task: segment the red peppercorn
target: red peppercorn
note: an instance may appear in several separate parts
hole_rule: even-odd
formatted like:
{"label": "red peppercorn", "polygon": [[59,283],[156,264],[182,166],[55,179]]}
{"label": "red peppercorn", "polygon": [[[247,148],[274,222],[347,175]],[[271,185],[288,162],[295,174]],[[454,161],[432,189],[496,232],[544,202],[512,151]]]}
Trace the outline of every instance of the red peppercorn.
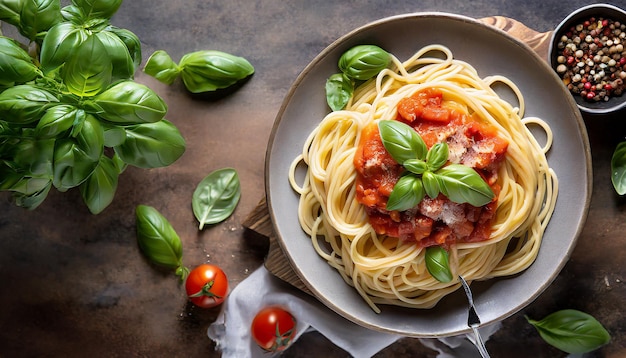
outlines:
{"label": "red peppercorn", "polygon": [[588,92],[586,96],[588,100],[593,100],[594,96],[595,98],[595,93],[593,92]]}
{"label": "red peppercorn", "polygon": [[585,82],[584,84],[584,88],[587,90],[591,89],[591,87],[592,87],[590,82]]}
{"label": "red peppercorn", "polygon": [[612,91],[613,89],[611,85],[609,84],[605,84],[604,89],[607,91]]}
{"label": "red peppercorn", "polygon": [[620,66],[626,65],[626,57],[621,57],[623,58],[620,58],[619,62]]}

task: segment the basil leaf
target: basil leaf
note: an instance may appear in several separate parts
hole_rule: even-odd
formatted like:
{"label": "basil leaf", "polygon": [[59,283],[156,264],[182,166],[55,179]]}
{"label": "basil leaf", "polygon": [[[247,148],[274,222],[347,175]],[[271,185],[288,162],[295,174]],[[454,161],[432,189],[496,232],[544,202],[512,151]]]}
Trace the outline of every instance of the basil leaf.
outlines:
{"label": "basil leaf", "polygon": [[155,208],[145,205],[138,205],[136,208],[136,232],[138,244],[141,251],[151,262],[172,269],[179,269],[182,265],[182,256],[183,252],[182,243],[178,235],[168,220],[159,212]]}
{"label": "basil leaf", "polygon": [[87,40],[88,36],[87,32],[81,27],[72,23],[66,22],[61,22],[50,29],[44,39],[41,47],[40,56],[41,70],[46,74],[59,67],[64,64],[82,43]]}
{"label": "basil leaf", "polygon": [[495,195],[490,187],[474,169],[460,164],[451,164],[440,169],[436,172],[441,192],[452,201],[458,203],[468,203],[474,206],[479,207],[487,204],[495,198]]}
{"label": "basil leaf", "polygon": [[329,77],[326,82],[325,89],[327,103],[332,110],[336,111],[344,109],[352,96],[354,91],[354,85],[351,80],[341,73],[342,74],[334,74]]}
{"label": "basil leaf", "polygon": [[181,71],[182,79],[187,89],[193,93],[198,93],[212,91],[230,86],[254,73],[254,68],[245,58],[214,50],[207,50],[189,53],[183,56],[179,64]]}
{"label": "basil leaf", "polygon": [[0,36],[0,86],[11,86],[15,83],[24,83],[33,80],[41,73],[28,54],[16,41],[6,37]]}
{"label": "basil leaf", "polygon": [[82,183],[79,187],[83,200],[92,214],[98,214],[111,204],[116,192],[118,183],[119,172],[114,161],[110,158],[103,155],[95,169],[86,181]]}
{"label": "basil leaf", "polygon": [[185,140],[175,126],[170,122],[164,119],[158,122],[141,124],[125,128],[126,132],[126,138],[123,144],[114,147],[115,151],[122,161],[131,165],[143,168],[151,168],[168,166],[177,160],[185,152]]}
{"label": "basil leaf", "polygon": [[555,312],[538,321],[526,318],[530,324],[534,326],[545,341],[551,345],[565,352],[572,354],[581,354],[593,351],[603,345],[607,344],[611,339],[610,335],[602,325],[593,316],[577,310],[569,309]]}
{"label": "basil leaf", "polygon": [[126,45],[116,34],[108,31],[101,31],[95,34],[95,35],[102,44],[105,51],[99,55],[107,58],[111,62],[112,68],[112,75],[111,82],[116,82],[114,81],[132,79],[135,71],[135,65]]}
{"label": "basil leaf", "polygon": [[98,115],[108,121],[121,124],[134,124],[158,122],[164,117],[167,111],[167,106],[163,99],[147,86],[131,81],[125,81],[114,85],[96,96],[93,101],[100,111]]}
{"label": "basil leaf", "polygon": [[142,60],[142,56],[141,43],[139,38],[132,32],[126,29],[119,28],[114,26],[108,26],[106,30],[116,35],[125,45],[132,59],[134,69],[133,74],[140,65]]}
{"label": "basil leaf", "polygon": [[48,179],[34,178],[25,178],[23,181],[25,186],[29,188],[28,193],[18,192],[14,192],[13,199],[15,201],[15,205],[31,210],[36,209],[46,198],[52,186],[52,181]]}
{"label": "basil leaf", "polygon": [[31,41],[42,39],[46,31],[56,24],[62,21],[60,9],[60,1],[56,0],[28,0],[23,2],[20,14],[20,21],[18,27],[20,33]]}
{"label": "basil leaf", "polygon": [[425,259],[426,267],[428,271],[434,278],[440,282],[445,283],[451,282],[453,277],[451,270],[449,266],[449,254],[446,250],[439,246],[431,246],[426,249],[425,255]]}
{"label": "basil leaf", "polygon": [[427,164],[423,160],[415,159],[409,159],[405,161],[404,161],[403,165],[406,169],[412,173],[419,175],[423,174],[424,172],[428,170],[428,168]]}
{"label": "basil leaf", "polygon": [[442,190],[439,183],[438,176],[430,171],[425,171],[422,176],[422,179],[425,191],[428,196],[433,199],[437,197]]}
{"label": "basil leaf", "polygon": [[61,71],[61,75],[69,91],[74,94],[80,97],[89,97],[94,96],[111,83],[113,74],[113,65],[108,56],[104,55],[107,50],[105,46],[97,36],[91,35],[83,42],[78,47],[67,60]]}
{"label": "basil leaf", "polygon": [[35,135],[40,138],[53,138],[58,136],[70,129],[75,122],[84,120],[86,113],[82,110],[80,110],[71,105],[62,104],[50,108],[46,111],[37,124],[35,131]]}
{"label": "basil leaf", "polygon": [[109,18],[116,13],[122,3],[122,0],[72,0],[73,5],[81,10],[85,15],[88,19],[99,18]]}
{"label": "basil leaf", "polygon": [[[23,171],[30,177],[41,177],[47,179],[52,177],[52,169],[53,155],[55,143],[55,139],[45,139],[41,140],[35,139],[27,139],[25,138],[15,145],[14,162],[16,167],[20,168]],[[30,195],[30,192],[25,193]]]}
{"label": "basil leaf", "polygon": [[124,128],[104,121],[102,121],[101,124],[103,128],[104,132],[104,145],[107,147],[113,147],[118,146],[123,144],[126,139],[126,132]]}
{"label": "basil leaf", "polygon": [[391,61],[391,55],[380,47],[373,45],[358,45],[345,52],[340,58],[338,64],[339,69],[349,77],[358,80],[367,80],[377,75],[378,73],[389,65]]}
{"label": "basil leaf", "polygon": [[626,141],[618,144],[612,156],[611,161],[611,180],[615,190],[620,195],[626,194]]}
{"label": "basil leaf", "polygon": [[424,196],[424,192],[421,179],[410,174],[401,176],[398,181],[394,186],[386,205],[386,210],[392,211],[396,210],[401,211],[407,210],[417,206]]}
{"label": "basil leaf", "polygon": [[425,159],[428,150],[426,144],[415,130],[409,126],[401,122],[393,120],[382,120],[378,122],[378,126],[382,142],[385,148],[389,153],[399,164],[403,164],[406,160],[413,159]]}
{"label": "basil leaf", "polygon": [[91,115],[87,115],[85,120],[80,127],[80,131],[77,133],[76,138],[68,138],[57,140],[54,151],[53,174],[53,185],[61,191],[65,191],[70,188],[75,187],[83,183],[92,173],[98,164],[103,153],[104,137],[103,131],[97,119]]}
{"label": "basil leaf", "polygon": [[427,166],[430,171],[434,172],[441,168],[447,161],[449,154],[449,149],[447,143],[443,142],[441,143],[437,143],[430,148],[427,154],[426,159]]}
{"label": "basil leaf", "polygon": [[209,224],[216,224],[228,218],[233,212],[239,201],[241,195],[239,178],[237,172],[231,168],[224,168],[211,173],[202,180],[197,186],[193,194],[192,201],[192,206],[194,214],[199,223],[199,230],[203,229],[204,225]]}
{"label": "basil leaf", "polygon": [[51,106],[59,102],[59,101],[54,95],[47,91],[32,85],[25,84],[11,87],[0,93],[0,118],[12,123],[21,124],[30,123],[38,120],[45,111]]}
{"label": "basil leaf", "polygon": [[158,50],[151,55],[147,61],[143,71],[161,82],[170,85],[179,77],[180,69],[167,52],[162,50]]}
{"label": "basil leaf", "polygon": [[0,2],[0,20],[5,21],[10,24],[15,26],[19,26],[20,17],[20,13],[22,8],[25,1],[23,0],[4,0]]}

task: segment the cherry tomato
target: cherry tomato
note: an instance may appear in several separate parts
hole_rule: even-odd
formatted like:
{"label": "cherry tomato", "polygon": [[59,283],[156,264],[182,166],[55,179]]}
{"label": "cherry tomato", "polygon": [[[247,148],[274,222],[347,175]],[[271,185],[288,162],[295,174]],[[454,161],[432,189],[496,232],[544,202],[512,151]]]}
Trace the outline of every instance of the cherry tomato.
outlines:
{"label": "cherry tomato", "polygon": [[207,264],[203,264],[194,268],[189,274],[186,279],[185,286],[187,294],[191,302],[200,307],[207,308],[215,307],[223,302],[228,292],[228,281],[226,276],[222,269],[215,265]]}
{"label": "cherry tomato", "polygon": [[287,311],[280,307],[274,306],[270,306],[259,311],[253,320],[251,327],[252,336],[256,343],[262,348],[267,351],[276,352],[281,351],[287,348],[296,334],[296,322],[293,316]]}

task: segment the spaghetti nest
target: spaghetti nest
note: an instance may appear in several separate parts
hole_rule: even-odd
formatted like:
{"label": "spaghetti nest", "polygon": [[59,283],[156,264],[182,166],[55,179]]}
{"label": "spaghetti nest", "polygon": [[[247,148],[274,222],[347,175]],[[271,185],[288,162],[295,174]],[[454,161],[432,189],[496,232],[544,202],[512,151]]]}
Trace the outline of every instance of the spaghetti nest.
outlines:
{"label": "spaghetti nest", "polygon": [[[431,308],[443,297],[461,287],[458,278],[448,283],[439,282],[428,273],[425,263],[425,249],[413,242],[378,234],[369,223],[365,207],[357,201],[355,183],[357,174],[353,162],[362,130],[370,123],[397,117],[397,106],[400,100],[426,88],[434,88],[442,92],[444,98],[465,107],[468,113],[496,128],[499,136],[508,140],[509,144],[504,161],[498,172],[497,180],[501,189],[497,199],[497,207],[488,241],[455,244],[450,247],[450,265],[454,277],[461,275],[468,281],[513,275],[526,269],[534,262],[539,250],[543,234],[554,209],[558,188],[557,177],[547,163],[546,154],[552,144],[552,135],[549,125],[539,118],[523,118],[525,100],[513,81],[501,76],[481,78],[470,64],[454,59],[450,50],[440,44],[423,48],[404,63],[392,56],[392,66],[380,72],[377,77],[359,86],[345,109],[328,114],[309,136],[303,147],[303,152],[292,163],[289,178],[291,185],[300,196],[298,217],[303,230],[309,235],[318,254],[340,273],[346,282],[354,287],[375,312],[379,312],[378,303],[418,308]],[[493,88],[495,83],[504,84],[516,94],[518,103],[516,108],[500,97]],[[540,145],[530,130],[530,125],[545,131],[545,145]],[[304,180],[298,180],[295,174],[305,168]]]}

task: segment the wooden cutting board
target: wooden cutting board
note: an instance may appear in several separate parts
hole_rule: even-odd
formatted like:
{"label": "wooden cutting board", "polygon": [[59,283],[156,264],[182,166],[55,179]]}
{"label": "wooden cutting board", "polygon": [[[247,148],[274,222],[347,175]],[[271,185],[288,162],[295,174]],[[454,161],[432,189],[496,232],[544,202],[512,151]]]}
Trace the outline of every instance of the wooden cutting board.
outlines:
{"label": "wooden cutting board", "polygon": [[[287,258],[283,252],[274,234],[273,228],[265,198],[263,198],[256,207],[249,215],[243,223],[243,226],[249,230],[265,238],[268,238],[270,244],[268,254],[265,259],[265,267],[274,275],[300,289],[310,294],[311,292],[293,270]],[[481,18],[480,21],[493,26],[502,30],[525,43],[532,49],[543,59],[547,61],[549,44],[551,32],[538,32],[513,19],[500,16]]]}

